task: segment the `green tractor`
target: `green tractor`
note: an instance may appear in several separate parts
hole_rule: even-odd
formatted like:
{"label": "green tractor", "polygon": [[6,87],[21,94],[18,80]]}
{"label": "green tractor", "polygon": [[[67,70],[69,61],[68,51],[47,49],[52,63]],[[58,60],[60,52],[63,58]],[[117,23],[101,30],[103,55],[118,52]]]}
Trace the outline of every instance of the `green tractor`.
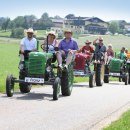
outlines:
{"label": "green tractor", "polygon": [[112,58],[109,64],[106,64],[105,67],[104,81],[105,83],[109,83],[109,77],[112,76],[110,77],[115,77],[119,78],[120,83],[122,80],[125,84],[126,86],[128,84],[129,74],[128,76],[128,71],[127,67],[126,60],[122,60],[117,58]]}
{"label": "green tractor", "polygon": [[127,59],[126,63],[127,65],[126,64],[127,68],[129,77],[128,83],[130,84],[130,53],[127,54]]}
{"label": "green tractor", "polygon": [[[60,90],[61,88],[62,95],[65,96],[70,96],[72,91],[73,81],[73,63],[71,63],[68,67],[68,69],[64,69],[62,70],[54,63],[52,63],[53,55],[52,53],[44,52],[35,52],[25,51],[24,54],[24,61],[20,61],[19,66],[19,79],[16,78],[12,75],[8,75],[6,79],[6,93],[8,97],[12,97],[14,93],[14,87],[15,83],[19,83],[19,88],[21,93],[29,93],[33,84],[39,85],[52,85],[53,87],[53,100],[58,100],[59,94],[60,94]],[[63,66],[65,62],[66,61],[64,61]]]}

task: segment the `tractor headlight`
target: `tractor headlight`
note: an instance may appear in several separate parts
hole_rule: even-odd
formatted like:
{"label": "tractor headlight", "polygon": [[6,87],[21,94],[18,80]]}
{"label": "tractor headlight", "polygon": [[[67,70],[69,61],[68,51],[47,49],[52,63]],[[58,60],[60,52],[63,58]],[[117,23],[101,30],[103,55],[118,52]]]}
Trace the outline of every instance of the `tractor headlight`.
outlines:
{"label": "tractor headlight", "polygon": [[21,71],[24,67],[24,64],[19,64],[19,68]]}
{"label": "tractor headlight", "polygon": [[50,72],[51,71],[51,67],[49,65],[46,69],[47,72]]}

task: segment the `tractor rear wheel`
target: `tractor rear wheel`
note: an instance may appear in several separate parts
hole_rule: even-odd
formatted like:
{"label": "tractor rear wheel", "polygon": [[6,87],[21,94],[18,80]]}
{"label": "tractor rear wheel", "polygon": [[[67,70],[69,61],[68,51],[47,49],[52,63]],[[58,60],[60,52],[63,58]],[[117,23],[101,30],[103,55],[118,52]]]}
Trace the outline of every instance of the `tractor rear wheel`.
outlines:
{"label": "tractor rear wheel", "polygon": [[8,97],[12,97],[14,93],[14,85],[13,76],[12,75],[8,75],[6,79],[6,93]]}
{"label": "tractor rear wheel", "polygon": [[128,73],[127,76],[126,74],[124,78],[125,82],[125,85],[128,85],[129,75]]}
{"label": "tractor rear wheel", "polygon": [[56,78],[53,85],[53,100],[58,100],[60,92],[61,85],[61,81],[59,77],[56,77]]}
{"label": "tractor rear wheel", "polygon": [[128,73],[129,77],[128,82],[130,85],[130,69],[129,67]]}
{"label": "tractor rear wheel", "polygon": [[[105,75],[104,76],[104,81],[105,83],[109,83],[109,76]],[[106,65],[105,66],[105,74],[109,74],[109,68],[108,67],[110,66]]]}
{"label": "tractor rear wheel", "polygon": [[98,86],[102,86],[103,85],[104,71],[104,65],[100,64],[97,64],[96,67],[96,78],[95,76],[96,82],[97,87]]}

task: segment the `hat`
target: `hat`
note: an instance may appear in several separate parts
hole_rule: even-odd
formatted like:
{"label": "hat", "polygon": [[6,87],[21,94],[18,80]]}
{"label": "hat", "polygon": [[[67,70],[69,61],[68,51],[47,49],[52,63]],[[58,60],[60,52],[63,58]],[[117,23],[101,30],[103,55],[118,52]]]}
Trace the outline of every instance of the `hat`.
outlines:
{"label": "hat", "polygon": [[112,47],[112,44],[108,44],[108,47]]}
{"label": "hat", "polygon": [[91,44],[92,42],[88,40],[86,40],[85,44]]}
{"label": "hat", "polygon": [[52,35],[56,36],[55,31],[50,31],[46,33],[48,34],[47,35],[51,34]]}
{"label": "hat", "polygon": [[47,37],[49,35],[53,35],[55,40],[56,36],[55,31],[50,31],[48,32],[47,33]]}
{"label": "hat", "polygon": [[98,40],[100,41],[103,41],[103,38],[101,37],[100,36]]}
{"label": "hat", "polygon": [[72,30],[68,29],[66,29],[65,28],[64,33],[68,33],[66,32],[71,33],[72,33]]}
{"label": "hat", "polygon": [[30,29],[25,29],[24,31],[25,35],[27,33],[31,33],[35,35],[37,34],[37,31],[34,31],[33,28],[28,28]]}

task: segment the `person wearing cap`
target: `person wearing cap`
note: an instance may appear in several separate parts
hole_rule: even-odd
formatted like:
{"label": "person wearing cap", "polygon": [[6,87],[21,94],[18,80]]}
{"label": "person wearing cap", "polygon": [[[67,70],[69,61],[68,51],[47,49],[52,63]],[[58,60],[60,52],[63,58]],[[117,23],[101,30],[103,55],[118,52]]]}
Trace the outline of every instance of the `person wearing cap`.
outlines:
{"label": "person wearing cap", "polygon": [[[56,35],[54,31],[50,31],[49,33],[48,31],[47,37],[44,41],[43,46],[44,44],[43,51],[47,51],[47,48],[48,50],[48,52],[53,54],[53,57],[52,62],[55,62],[56,60],[56,54],[55,54],[57,50],[56,50],[58,47],[58,41],[56,39]],[[47,42],[48,43],[48,49],[47,47]]]}
{"label": "person wearing cap", "polygon": [[62,57],[66,57],[66,65],[63,67],[68,68],[68,66],[74,58],[76,51],[77,53],[78,47],[77,42],[76,41],[72,39],[72,31],[70,30],[65,30],[64,33],[65,38],[59,43],[59,50],[57,54],[58,62],[60,68],[62,68]]}
{"label": "person wearing cap", "polygon": [[106,51],[106,47],[103,42],[103,38],[101,37],[97,38],[97,39],[93,41],[93,45],[95,45],[95,58],[94,56],[95,60],[95,63],[100,63],[100,60],[102,56],[105,56]]}
{"label": "person wearing cap", "polygon": [[94,51],[94,49],[91,45],[92,41],[91,43],[88,39],[85,43],[85,46],[82,47],[78,52],[78,53],[82,52],[84,54],[91,55]]}
{"label": "person wearing cap", "polygon": [[[84,70],[87,63],[88,66],[90,63],[91,57],[92,59],[92,54],[94,53],[94,49],[91,45],[91,43],[88,39],[85,43],[85,45],[78,51],[77,52],[75,58],[75,64],[74,69],[77,70]],[[90,70],[90,69],[87,65],[88,69],[89,72]],[[85,73],[87,73],[86,71]]]}
{"label": "person wearing cap", "polygon": [[107,54],[107,63],[108,65],[110,61],[114,56],[114,52],[112,48],[112,45],[110,44],[108,45]]}
{"label": "person wearing cap", "polygon": [[26,30],[27,36],[21,40],[20,46],[20,50],[21,54],[23,54],[25,50],[26,51],[37,51],[37,40],[33,37],[34,33],[34,30],[32,28],[28,28],[30,29]]}

